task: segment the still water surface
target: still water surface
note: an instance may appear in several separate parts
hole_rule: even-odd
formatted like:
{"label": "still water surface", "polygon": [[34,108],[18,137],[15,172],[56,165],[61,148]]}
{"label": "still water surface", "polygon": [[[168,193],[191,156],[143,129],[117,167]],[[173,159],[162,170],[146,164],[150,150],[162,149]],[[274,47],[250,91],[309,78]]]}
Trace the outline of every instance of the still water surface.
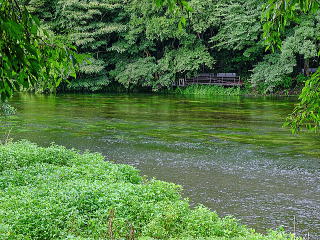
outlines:
{"label": "still water surface", "polygon": [[312,239],[320,239],[320,137],[312,134],[293,135],[281,126],[287,114],[292,110],[295,98],[264,98],[226,97],[204,98],[155,95],[70,95],[47,96],[23,94],[15,96],[11,102],[18,110],[18,115],[6,118],[0,118],[1,123],[0,134],[6,133],[10,128],[13,139],[27,139],[42,145],[47,145],[51,142],[83,150],[87,149],[103,153],[107,159],[119,163],[126,163],[137,167],[147,176],[173,182],[182,185],[184,189],[184,196],[189,198],[193,205],[202,204],[216,211],[222,216],[232,215],[240,219],[244,223],[262,232],[269,228],[283,226],[290,231],[294,230],[294,217],[296,221],[295,228],[299,236],[305,236],[309,232]]}

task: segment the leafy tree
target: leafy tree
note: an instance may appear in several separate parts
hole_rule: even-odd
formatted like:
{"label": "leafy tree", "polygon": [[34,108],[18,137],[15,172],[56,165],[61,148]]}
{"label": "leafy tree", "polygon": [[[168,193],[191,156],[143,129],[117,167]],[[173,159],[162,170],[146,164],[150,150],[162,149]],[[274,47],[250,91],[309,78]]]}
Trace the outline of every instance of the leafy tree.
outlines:
{"label": "leafy tree", "polygon": [[298,83],[294,83],[294,79],[297,74],[303,72],[300,70],[304,69],[304,72],[308,72],[311,61],[317,57],[319,49],[318,40],[320,36],[318,31],[320,24],[318,17],[314,14],[307,16],[302,13],[299,17],[299,21],[295,25],[290,27],[284,34],[281,47],[281,50],[275,49],[274,53],[265,56],[264,59],[255,66],[250,80],[252,84],[263,92],[270,93],[283,89],[288,89],[293,87]]}
{"label": "leafy tree", "polygon": [[306,81],[301,93],[299,97],[300,102],[296,106],[293,112],[287,119],[285,125],[291,127],[293,133],[297,132],[303,127],[315,132],[319,132],[320,120],[320,70],[318,69],[316,73],[311,76],[311,78]]}
{"label": "leafy tree", "polygon": [[217,65],[221,65],[220,71],[224,72],[232,71],[245,76],[249,74],[252,67],[257,61],[261,61],[264,54],[264,48],[262,38],[261,40],[262,28],[260,18],[263,1],[251,0],[239,0],[235,1],[229,0],[224,0],[220,1],[215,1],[211,11],[206,14],[214,15],[216,19],[216,26],[213,27],[214,31],[212,35],[208,40],[209,43],[213,44],[213,54],[217,59]]}
{"label": "leafy tree", "polygon": [[[297,21],[301,12],[303,12],[309,15],[319,10],[320,3],[316,0],[269,0],[264,14],[264,18],[266,22],[264,25],[264,35],[269,46],[274,47],[275,46],[280,48],[282,41],[281,36],[286,27],[293,21]],[[288,117],[286,125],[290,126],[293,132],[298,131],[301,127],[305,127],[310,130],[315,132],[319,131],[320,123],[320,67],[317,72],[308,80],[306,82],[301,94],[299,95],[300,102],[295,108],[292,114]]]}
{"label": "leafy tree", "polygon": [[99,0],[95,1],[89,1],[75,0],[67,1],[57,0],[48,4],[46,0],[33,0],[29,5],[37,15],[39,11],[38,6],[44,4],[50,13],[49,16],[54,16],[54,18],[44,18],[42,19],[48,26],[52,30],[57,34],[69,37],[73,44],[77,46],[79,52],[92,55],[89,62],[84,62],[79,67],[78,76],[76,80],[70,83],[70,88],[78,90],[84,89],[89,90],[98,90],[108,85],[110,81],[107,73],[110,57],[115,49],[113,49],[113,44],[117,42],[120,34],[126,30],[126,25],[125,16],[122,11],[124,3],[124,0],[108,1]]}
{"label": "leafy tree", "polygon": [[214,5],[215,9],[215,15],[220,19],[219,24],[218,32],[211,38],[211,42],[212,42],[220,49],[238,50],[249,49],[257,44],[261,44],[260,37],[262,32],[261,27],[260,18],[262,6],[263,1],[251,0],[242,0],[234,1],[228,0],[220,1]]}
{"label": "leafy tree", "polygon": [[301,12],[306,13],[314,12],[318,10],[320,5],[319,0],[268,0],[263,11],[262,18],[265,22],[263,26],[264,34],[265,39],[268,46],[267,48],[273,47],[272,48],[276,47],[281,48],[282,40],[281,38],[284,31],[292,21],[298,21]]}
{"label": "leafy tree", "polygon": [[175,79],[187,75],[194,74],[204,66],[212,69],[214,60],[203,40],[196,37],[189,27],[183,28],[177,28],[181,17],[179,14],[172,16],[170,10],[155,8],[153,4],[147,0],[143,1],[132,1],[127,10],[130,14],[128,33],[124,39],[130,39],[135,46],[139,46],[139,48],[133,47],[130,56],[131,59],[138,55],[142,57],[146,57],[150,56],[154,57],[157,66],[152,79],[146,80],[146,85],[151,87],[154,91],[162,87],[170,87]]}
{"label": "leafy tree", "polygon": [[[122,0],[101,0],[91,1],[75,0],[69,1],[55,0],[52,4],[46,0],[32,0],[29,4],[29,9],[42,18],[44,24],[58,35],[68,36],[77,47],[81,53],[89,53],[92,57],[89,63],[82,64],[79,69],[78,78],[69,85],[72,89],[94,91],[103,89],[112,81],[118,82],[127,88],[136,87],[148,87],[155,91],[163,87],[170,87],[176,78],[197,72],[204,66],[211,68],[214,61],[209,52],[209,48],[204,43],[203,39],[198,39],[192,30],[178,27],[183,13],[179,11],[175,11],[170,8],[160,8],[148,0],[139,1],[133,0],[127,2]],[[41,13],[39,7],[45,10]],[[45,16],[55,16],[50,18]]]}
{"label": "leafy tree", "polygon": [[252,86],[261,92],[268,93],[272,93],[278,90],[283,89],[287,89],[291,87],[291,78],[287,76],[289,76],[293,71],[294,66],[296,65],[295,58],[291,58],[283,60],[280,53],[272,53],[274,54],[269,54],[265,56],[263,60],[256,65],[252,71],[253,73],[250,79]]}
{"label": "leafy tree", "polygon": [[168,6],[168,8],[172,11],[176,11],[180,9],[185,9],[189,11],[192,9],[189,5],[187,0],[154,0],[154,1],[157,5],[158,6]]}
{"label": "leafy tree", "polygon": [[77,60],[78,56],[73,53],[74,48],[70,45],[64,43],[40,27],[39,21],[28,12],[25,7],[21,6],[14,0],[0,0],[0,74],[1,78],[0,85],[0,96],[3,101],[7,99],[17,90],[40,86],[44,89],[55,89],[60,83],[63,80],[70,76],[75,77],[75,66],[74,64]]}
{"label": "leafy tree", "polygon": [[147,57],[143,58],[139,58],[135,59],[130,62],[121,62],[117,64],[120,65],[117,69],[119,72],[114,71],[116,80],[121,83],[128,89],[132,86],[148,86],[152,85],[152,80],[153,82],[154,75],[157,70],[157,67],[156,62],[154,57]]}

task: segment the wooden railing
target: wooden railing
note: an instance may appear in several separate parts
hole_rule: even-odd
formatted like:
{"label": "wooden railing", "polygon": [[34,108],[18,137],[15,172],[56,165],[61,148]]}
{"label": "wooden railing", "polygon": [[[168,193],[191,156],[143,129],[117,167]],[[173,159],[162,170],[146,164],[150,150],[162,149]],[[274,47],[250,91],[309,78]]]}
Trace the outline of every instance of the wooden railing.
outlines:
{"label": "wooden railing", "polygon": [[208,73],[204,73],[192,78],[185,78],[179,79],[177,83],[174,85],[181,86],[186,86],[194,84],[207,85],[211,85],[230,86],[242,86],[243,84],[239,75],[237,77],[235,73],[220,73],[216,74]]}

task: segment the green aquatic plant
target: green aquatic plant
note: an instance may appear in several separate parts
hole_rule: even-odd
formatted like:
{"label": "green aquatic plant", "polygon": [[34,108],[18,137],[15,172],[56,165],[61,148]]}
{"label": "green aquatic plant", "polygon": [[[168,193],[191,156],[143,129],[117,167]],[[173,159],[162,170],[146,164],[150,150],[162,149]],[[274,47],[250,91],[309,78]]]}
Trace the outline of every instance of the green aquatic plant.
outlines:
{"label": "green aquatic plant", "polygon": [[227,88],[219,86],[210,85],[210,86],[205,85],[201,85],[193,84],[195,85],[191,85],[184,88],[183,87],[179,87],[174,90],[174,93],[178,94],[187,95],[191,95],[218,96],[216,95],[223,96],[237,96],[242,95],[242,90],[238,87],[233,87]]}
{"label": "green aquatic plant", "polygon": [[191,209],[187,200],[180,196],[181,187],[174,184],[155,180],[147,180],[140,176],[138,170],[128,165],[114,164],[106,161],[102,155],[93,153],[80,154],[74,150],[69,150],[63,147],[54,145],[44,148],[26,141],[0,145],[0,238],[5,239],[133,239],[255,239],[259,240],[294,239],[293,235],[287,234],[282,231],[273,231],[266,235],[259,234],[241,224],[235,219],[231,217],[220,218],[217,214],[202,206]]}
{"label": "green aquatic plant", "polygon": [[1,115],[6,116],[15,115],[17,110],[15,109],[17,108],[15,108],[8,103],[7,102],[3,102],[1,103],[0,101],[0,117]]}

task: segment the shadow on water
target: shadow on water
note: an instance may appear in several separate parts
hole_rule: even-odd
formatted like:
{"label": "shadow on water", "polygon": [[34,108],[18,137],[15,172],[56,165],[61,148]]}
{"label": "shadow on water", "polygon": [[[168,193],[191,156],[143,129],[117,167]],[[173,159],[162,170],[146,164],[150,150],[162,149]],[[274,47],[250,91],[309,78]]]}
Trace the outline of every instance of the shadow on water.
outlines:
{"label": "shadow on water", "polygon": [[1,134],[10,129],[15,140],[25,138],[45,146],[52,142],[75,148],[101,152],[112,161],[134,165],[141,170],[143,174],[182,185],[185,189],[184,193],[194,205],[201,203],[223,215],[232,215],[259,231],[283,225],[288,231],[293,231],[293,219],[296,218],[296,230],[302,237],[308,233],[315,238],[320,235],[320,160],[319,137],[311,134],[292,135],[288,130],[281,127],[286,115],[291,111],[296,100],[295,98],[268,98],[224,97],[206,98],[154,95],[71,95],[48,96],[23,94],[15,97],[11,103],[18,109],[18,115],[7,118],[1,118]]}

